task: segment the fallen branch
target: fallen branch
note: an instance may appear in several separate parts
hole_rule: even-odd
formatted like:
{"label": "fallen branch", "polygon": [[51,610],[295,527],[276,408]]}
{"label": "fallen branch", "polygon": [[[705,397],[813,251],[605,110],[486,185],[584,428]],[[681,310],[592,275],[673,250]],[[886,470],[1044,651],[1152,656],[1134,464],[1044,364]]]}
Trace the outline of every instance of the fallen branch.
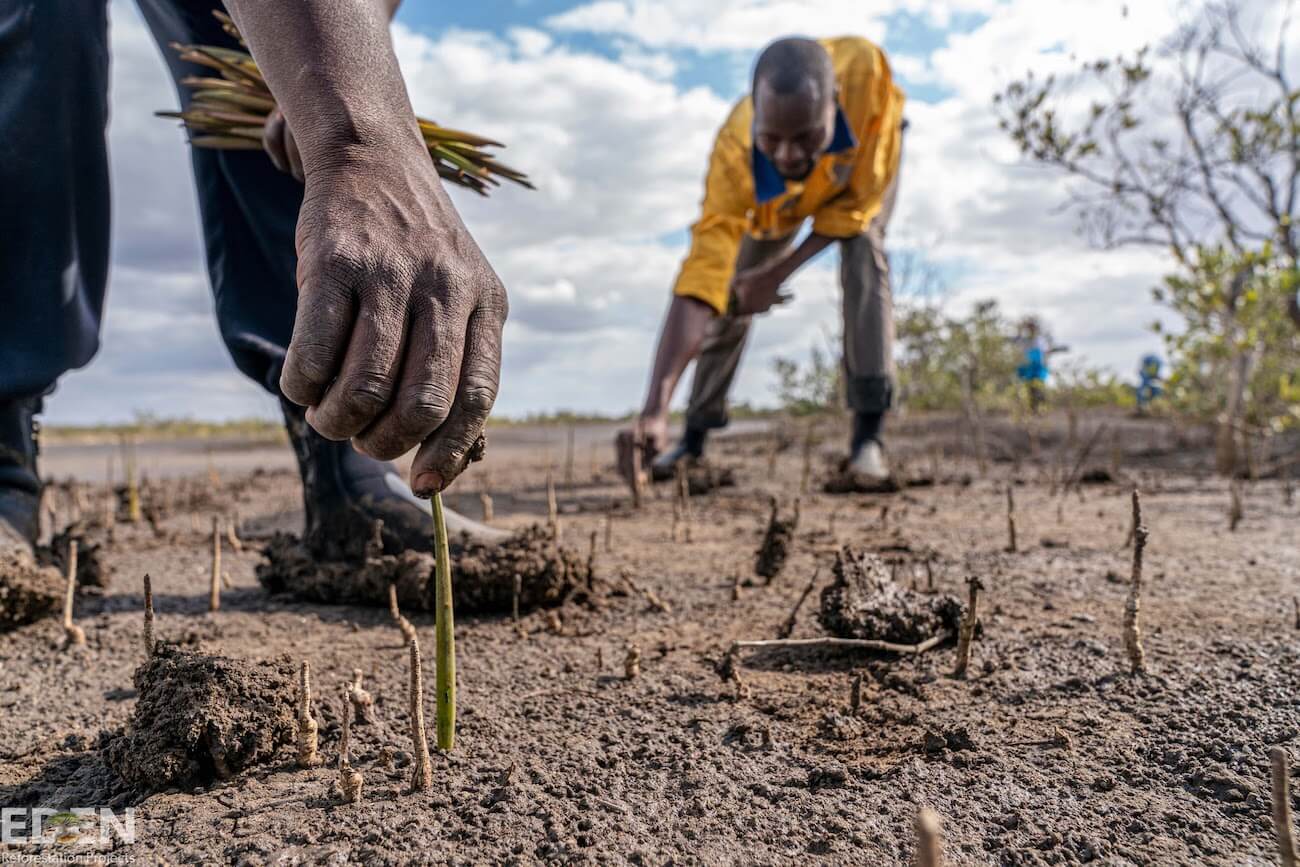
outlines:
{"label": "fallen branch", "polygon": [[771,639],[734,641],[731,646],[732,651],[743,649],[798,648],[802,649],[817,648],[835,648],[865,650],[903,654],[920,654],[928,651],[952,638],[952,632],[945,631],[913,646],[871,639],[854,639],[835,637],[825,637],[798,639]]}

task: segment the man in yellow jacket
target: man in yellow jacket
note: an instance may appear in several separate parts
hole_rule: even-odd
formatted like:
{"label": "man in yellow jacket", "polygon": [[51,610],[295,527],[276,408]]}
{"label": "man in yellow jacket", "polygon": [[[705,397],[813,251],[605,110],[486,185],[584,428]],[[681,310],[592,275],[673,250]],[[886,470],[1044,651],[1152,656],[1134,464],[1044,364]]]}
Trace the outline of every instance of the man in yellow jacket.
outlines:
{"label": "man in yellow jacket", "polygon": [[[892,305],[883,240],[894,198],[901,150],[903,94],[894,83],[884,52],[865,38],[846,37],[823,40],[783,39],[766,48],[755,65],[752,93],[738,103],[718,134],[707,177],[702,216],[693,228],[690,252],[682,265],[661,333],[648,391],[634,436],[654,458],[656,474],[668,471],[679,461],[702,455],[707,432],[727,424],[726,399],[753,318],[790,299],[781,289],[795,271],[832,244],[840,244],[845,378],[848,403],[855,416],[849,470],[863,482],[881,481],[889,476],[880,441],[883,419],[892,402]],[[697,360],[683,441],[663,455],[669,403],[678,381],[691,360]],[[795,235],[810,217],[812,232],[796,246]]]}

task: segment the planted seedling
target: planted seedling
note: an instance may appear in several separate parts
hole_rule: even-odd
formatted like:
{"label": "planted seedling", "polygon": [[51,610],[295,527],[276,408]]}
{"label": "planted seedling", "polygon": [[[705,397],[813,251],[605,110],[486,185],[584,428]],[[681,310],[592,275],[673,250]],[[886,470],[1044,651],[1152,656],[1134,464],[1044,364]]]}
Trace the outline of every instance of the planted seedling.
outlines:
{"label": "planted seedling", "polygon": [[448,541],[441,495],[436,493],[431,500],[434,523],[435,586],[436,735],[438,748],[449,752],[454,746],[456,707],[456,680],[452,585]]}
{"label": "planted seedling", "polygon": [[318,753],[318,725],[311,712],[310,669],[309,662],[305,659],[300,662],[299,679],[299,702],[297,720],[297,750],[299,766],[305,768],[315,767],[321,763]]}
{"label": "planted seedling", "polygon": [[978,604],[980,591],[984,589],[982,582],[977,576],[969,576],[967,580],[968,590],[968,604],[959,628],[957,659],[953,674],[957,678],[965,678],[968,669],[971,649],[978,619]]}
{"label": "planted seedling", "polygon": [[918,867],[942,867],[943,861],[943,855],[941,835],[941,824],[938,814],[926,807],[922,807],[918,812],[916,819],[917,847],[917,861]]}
{"label": "planted seedling", "polygon": [[394,622],[402,633],[405,643],[409,645],[416,640],[416,630],[412,623],[402,615],[398,606],[396,585],[390,582],[388,586],[388,595],[390,614]]}
{"label": "planted seedling", "polygon": [[350,766],[350,725],[353,703],[350,687],[345,687],[342,714],[342,729],[339,752],[339,776],[338,785],[344,803],[359,804],[362,797],[363,775]]}
{"label": "planted seedling", "polygon": [[219,611],[220,605],[221,576],[222,578],[221,562],[220,517],[214,516],[212,520],[212,547],[209,602],[209,611],[213,613]]}
{"label": "planted seedling", "polygon": [[154,612],[151,579],[150,574],[145,574],[143,579],[144,605],[144,616],[143,639],[145,652],[147,658],[153,655],[155,645],[154,628]]}
{"label": "planted seedling", "polygon": [[1012,485],[1008,485],[1006,489],[1007,516],[1008,534],[1008,541],[1007,552],[1014,553],[1018,552],[1017,535],[1017,528],[1015,514],[1015,503]]}
{"label": "planted seedling", "polygon": [[1286,750],[1281,747],[1274,747],[1270,752],[1272,791],[1273,818],[1277,843],[1282,867],[1297,867],[1300,857],[1297,849],[1291,812],[1289,784],[1289,758]]}
{"label": "planted seedling", "polygon": [[372,721],[373,705],[373,697],[363,687],[363,674],[362,669],[356,667],[353,671],[353,681],[347,686],[346,694],[355,712],[358,724],[368,724]]}
{"label": "planted seedling", "polygon": [[409,643],[410,659],[409,704],[413,749],[413,773],[411,787],[412,792],[427,791],[432,785],[432,769],[426,734],[423,707],[423,683],[421,654],[418,638],[413,635]]}
{"label": "planted seedling", "polygon": [[74,539],[69,542],[69,549],[63,612],[63,625],[67,646],[77,646],[84,645],[86,641],[84,630],[73,622],[73,605],[77,579],[78,542]]}

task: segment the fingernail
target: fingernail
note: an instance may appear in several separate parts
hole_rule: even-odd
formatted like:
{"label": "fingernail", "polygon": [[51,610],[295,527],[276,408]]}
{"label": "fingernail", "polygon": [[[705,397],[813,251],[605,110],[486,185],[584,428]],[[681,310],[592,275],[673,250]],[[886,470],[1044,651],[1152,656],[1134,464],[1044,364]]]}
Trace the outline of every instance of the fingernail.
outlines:
{"label": "fingernail", "polygon": [[432,495],[441,491],[443,487],[443,480],[440,474],[433,472],[426,472],[418,475],[414,480],[413,491],[417,496],[424,498],[432,497]]}

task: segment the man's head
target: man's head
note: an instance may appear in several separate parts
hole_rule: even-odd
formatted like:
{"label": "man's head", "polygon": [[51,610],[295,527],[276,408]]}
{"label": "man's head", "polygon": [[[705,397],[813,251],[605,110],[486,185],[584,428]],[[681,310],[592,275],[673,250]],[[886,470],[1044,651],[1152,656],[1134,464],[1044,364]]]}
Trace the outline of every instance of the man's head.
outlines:
{"label": "man's head", "polygon": [[836,84],[830,56],[822,46],[810,39],[788,38],[773,43],[762,52],[755,66],[752,96],[754,107],[754,142],[759,151],[770,160],[780,174],[787,179],[800,180],[806,177],[830,146],[834,136],[837,104]]}

